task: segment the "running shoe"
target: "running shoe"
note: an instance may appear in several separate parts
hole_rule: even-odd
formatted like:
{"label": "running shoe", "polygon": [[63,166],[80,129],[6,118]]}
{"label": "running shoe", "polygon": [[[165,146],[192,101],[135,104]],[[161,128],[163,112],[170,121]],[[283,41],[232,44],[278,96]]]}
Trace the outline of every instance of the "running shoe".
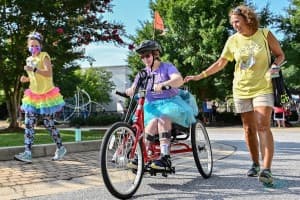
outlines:
{"label": "running shoe", "polygon": [[270,169],[263,169],[261,173],[259,175],[259,181],[263,183],[264,184],[268,185],[272,185],[273,183],[273,177]]}
{"label": "running shoe", "polygon": [[21,161],[27,163],[32,163],[32,157],[31,152],[27,151],[21,153],[19,154],[14,156],[15,159],[19,161]]}
{"label": "running shoe", "polygon": [[170,160],[170,155],[165,155],[163,156],[159,159],[152,162],[150,166],[152,169],[163,170],[170,170],[172,166],[171,159]]}
{"label": "running shoe", "polygon": [[135,155],[134,159],[129,161],[127,165],[128,168],[133,169],[137,169],[138,167],[138,157],[136,156]]}
{"label": "running shoe", "polygon": [[252,177],[257,177],[259,174],[260,170],[260,166],[258,164],[254,163],[253,163],[251,168],[248,170],[247,175],[247,176]]}
{"label": "running shoe", "polygon": [[52,159],[53,161],[60,160],[62,159],[67,152],[66,148],[63,146],[62,146],[58,149],[57,147],[54,157]]}

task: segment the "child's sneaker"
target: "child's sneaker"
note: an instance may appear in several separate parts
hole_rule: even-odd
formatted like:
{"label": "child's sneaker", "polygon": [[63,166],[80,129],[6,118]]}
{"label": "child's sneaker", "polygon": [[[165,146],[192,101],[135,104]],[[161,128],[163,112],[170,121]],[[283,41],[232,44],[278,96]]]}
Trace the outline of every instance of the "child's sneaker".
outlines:
{"label": "child's sneaker", "polygon": [[51,159],[54,161],[59,160],[63,158],[67,151],[65,147],[63,146],[62,146],[58,149],[56,149],[55,156]]}
{"label": "child's sneaker", "polygon": [[134,159],[129,161],[127,165],[128,168],[133,169],[137,169],[138,167],[138,157],[136,156],[135,155]]}
{"label": "child's sneaker", "polygon": [[32,157],[31,152],[28,152],[26,151],[24,152],[14,156],[15,159],[19,161],[21,161],[27,163],[32,163]]}
{"label": "child's sneaker", "polygon": [[263,169],[261,173],[259,175],[259,181],[266,185],[272,185],[273,183],[273,177],[270,169]]}
{"label": "child's sneaker", "polygon": [[260,167],[258,164],[254,163],[253,163],[251,168],[248,170],[247,175],[247,176],[252,177],[257,177],[259,175]]}
{"label": "child's sneaker", "polygon": [[166,156],[163,156],[159,159],[152,162],[150,166],[152,169],[163,170],[170,170],[172,166],[171,159],[170,161],[170,156],[168,155],[164,155]]}

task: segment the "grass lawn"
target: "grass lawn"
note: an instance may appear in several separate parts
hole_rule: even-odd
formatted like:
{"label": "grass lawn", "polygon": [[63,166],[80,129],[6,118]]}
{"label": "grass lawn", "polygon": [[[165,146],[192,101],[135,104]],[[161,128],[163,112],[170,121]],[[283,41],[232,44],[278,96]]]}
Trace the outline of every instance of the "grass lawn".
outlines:
{"label": "grass lawn", "polygon": [[[24,132],[14,132],[12,133],[1,133],[0,136],[0,147],[21,146],[24,144]],[[53,142],[51,137],[47,131],[45,130],[35,130],[35,135],[34,144],[52,144]],[[82,136],[81,137],[82,141],[93,140],[97,140],[102,138],[105,132],[106,131],[98,130],[93,130],[89,131],[80,131],[82,132]],[[60,130],[60,133],[62,138],[62,142],[74,142],[75,140],[75,133],[74,131],[66,130]]]}

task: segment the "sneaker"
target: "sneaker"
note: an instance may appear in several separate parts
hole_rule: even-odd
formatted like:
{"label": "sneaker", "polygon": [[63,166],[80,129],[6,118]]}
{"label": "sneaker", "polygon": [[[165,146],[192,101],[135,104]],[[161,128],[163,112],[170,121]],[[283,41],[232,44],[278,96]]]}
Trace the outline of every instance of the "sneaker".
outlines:
{"label": "sneaker", "polygon": [[259,181],[263,183],[264,184],[268,185],[272,185],[273,181],[273,177],[270,169],[263,169],[261,173],[259,175]]}
{"label": "sneaker", "polygon": [[153,169],[161,170],[165,170],[169,169],[170,171],[172,164],[170,159],[170,155],[166,155],[164,156],[163,156],[159,159],[152,162],[150,166]]}
{"label": "sneaker", "polygon": [[51,159],[54,161],[59,160],[63,158],[67,151],[65,147],[63,146],[62,146],[58,149],[56,149],[55,154],[55,156]]}
{"label": "sneaker", "polygon": [[135,155],[134,159],[129,161],[127,165],[128,168],[133,169],[137,169],[138,167],[138,157],[136,156]]}
{"label": "sneaker", "polygon": [[252,166],[247,173],[247,176],[251,177],[255,177],[259,175],[260,167],[258,164],[254,163],[253,162]]}
{"label": "sneaker", "polygon": [[32,157],[31,152],[28,152],[26,151],[24,152],[14,156],[15,159],[19,161],[21,161],[27,163],[32,163]]}

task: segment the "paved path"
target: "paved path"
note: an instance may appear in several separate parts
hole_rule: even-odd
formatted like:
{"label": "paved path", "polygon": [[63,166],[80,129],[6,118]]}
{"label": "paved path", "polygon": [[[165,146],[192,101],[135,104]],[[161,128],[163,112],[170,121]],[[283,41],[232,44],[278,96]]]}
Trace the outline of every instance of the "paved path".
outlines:
{"label": "paved path", "polygon": [[[32,164],[25,164],[14,160],[8,161],[0,162],[0,188],[1,200],[8,199],[16,199],[64,192],[87,188],[93,186],[103,185],[100,173],[98,158],[99,154],[98,151],[89,151],[91,152],[72,153],[65,156],[64,160],[58,161],[51,161],[51,157],[34,158]],[[214,159],[219,159],[231,154],[234,152],[234,148],[220,143],[213,143]]]}
{"label": "paved path", "polygon": [[[249,179],[244,175],[249,166],[249,155],[244,143],[242,131],[240,128],[207,128],[213,143],[213,154],[215,162],[213,176],[207,180],[202,179],[195,168],[191,168],[194,164],[191,157],[189,164],[179,159],[176,169],[176,174],[167,179],[163,179],[154,177],[146,177],[143,181],[142,185],[135,196],[136,199],[251,199],[299,199],[300,193],[299,159],[300,147],[300,129],[274,129],[274,134],[276,142],[276,151],[274,162],[274,173],[276,177],[277,184],[275,189],[263,189],[256,179]],[[4,161],[0,162],[0,200],[13,199],[70,199],[74,200],[81,199],[114,199],[105,188],[103,185],[98,162],[98,151],[88,151],[90,152],[72,153],[67,154],[64,160],[55,162],[51,161],[51,157],[33,158],[33,164],[26,164],[15,161]]]}

